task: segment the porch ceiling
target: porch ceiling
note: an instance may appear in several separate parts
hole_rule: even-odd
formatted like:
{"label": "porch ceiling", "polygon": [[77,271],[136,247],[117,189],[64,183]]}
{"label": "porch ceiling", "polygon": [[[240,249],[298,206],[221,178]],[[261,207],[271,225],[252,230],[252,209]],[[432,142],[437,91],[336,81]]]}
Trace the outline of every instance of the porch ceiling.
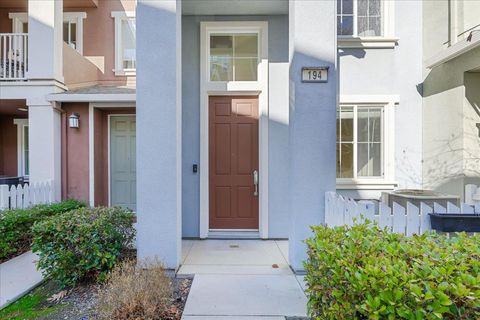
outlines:
{"label": "porch ceiling", "polygon": [[182,0],[182,13],[185,15],[275,15],[288,14],[288,0],[228,0]]}
{"label": "porch ceiling", "polygon": [[4,115],[15,116],[24,117],[28,116],[28,112],[18,110],[18,108],[26,108],[26,101],[24,100],[12,100],[0,99],[0,116],[6,116]]}
{"label": "porch ceiling", "polygon": [[[98,1],[100,0],[64,0],[64,8],[88,8],[97,7],[98,5]],[[12,8],[26,10],[27,8],[28,0],[0,0],[0,8],[5,8],[14,9]]]}

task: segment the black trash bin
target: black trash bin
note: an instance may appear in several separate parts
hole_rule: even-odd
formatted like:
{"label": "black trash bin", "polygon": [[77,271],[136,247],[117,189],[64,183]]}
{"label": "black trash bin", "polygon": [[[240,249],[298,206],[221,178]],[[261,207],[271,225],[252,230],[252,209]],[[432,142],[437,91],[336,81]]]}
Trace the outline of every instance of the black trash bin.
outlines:
{"label": "black trash bin", "polygon": [[445,232],[480,232],[480,215],[474,214],[467,214],[463,213],[459,214],[446,214],[430,213],[431,226],[433,230]]}

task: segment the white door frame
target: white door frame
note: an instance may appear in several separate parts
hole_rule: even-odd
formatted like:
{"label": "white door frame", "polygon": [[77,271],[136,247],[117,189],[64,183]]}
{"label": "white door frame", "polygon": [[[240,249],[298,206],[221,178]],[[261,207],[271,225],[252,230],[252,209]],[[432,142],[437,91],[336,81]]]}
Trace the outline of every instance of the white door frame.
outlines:
{"label": "white door frame", "polygon": [[[96,103],[90,102],[89,105],[89,173],[89,203],[92,208],[95,204],[95,180],[94,182],[95,174],[95,164],[94,143],[95,131],[94,112],[95,108],[103,109],[114,108],[136,108],[136,104],[131,102],[104,102]],[[107,123],[108,129],[107,135],[108,144],[109,146],[110,140],[110,119],[107,119]],[[108,203],[110,206],[110,174],[108,171]],[[108,165],[110,169],[110,149],[108,145]],[[123,114],[117,114],[119,115],[123,115]],[[112,114],[113,115],[118,115],[116,114]]]}
{"label": "white door frame", "polygon": [[[200,62],[201,68],[200,77],[200,227],[200,238],[207,238],[209,231],[209,122],[208,112],[209,102],[209,96],[217,95],[224,96],[241,95],[258,96],[259,110],[259,226],[259,236],[264,239],[268,238],[268,109],[268,22],[262,21],[223,21],[221,22],[201,22],[200,34],[201,46]],[[257,81],[245,81],[213,82],[209,81],[209,61],[210,33],[257,33],[259,40],[259,52],[258,77]]]}
{"label": "white door frame", "polygon": [[111,162],[111,118],[114,117],[135,117],[135,121],[136,119],[136,114],[108,114],[107,126],[108,128],[107,150],[108,158],[108,204],[109,208],[112,204],[111,203],[111,173],[112,169]]}

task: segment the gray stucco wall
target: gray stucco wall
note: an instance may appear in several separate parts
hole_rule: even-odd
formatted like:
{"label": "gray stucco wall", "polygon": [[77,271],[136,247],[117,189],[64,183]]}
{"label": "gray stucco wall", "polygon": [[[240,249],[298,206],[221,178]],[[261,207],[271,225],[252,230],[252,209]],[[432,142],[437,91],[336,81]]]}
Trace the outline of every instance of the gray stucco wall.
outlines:
{"label": "gray stucco wall", "polygon": [[183,110],[182,120],[183,156],[182,162],[183,170],[182,184],[183,200],[183,218],[182,225],[184,237],[199,237],[199,229],[200,175],[192,172],[192,164],[199,164],[200,152],[200,21],[268,21],[269,63],[269,206],[269,238],[287,238],[289,222],[288,209],[288,119],[289,115],[288,94],[289,75],[288,54],[288,15],[273,15],[271,16],[182,16],[182,40],[183,52],[182,56],[183,76],[182,90]]}
{"label": "gray stucco wall", "polygon": [[[401,98],[399,105],[395,107],[395,150],[394,179],[398,184],[398,188],[420,188],[422,184],[422,98],[421,94],[422,72],[422,1],[395,1],[395,37],[399,38],[398,45],[393,49],[339,49],[340,95],[397,95]],[[339,190],[340,193],[356,198],[378,198],[382,190]]]}
{"label": "gray stucco wall", "polygon": [[[480,143],[479,132],[476,126],[480,121],[480,74],[478,70],[480,66],[480,48],[477,47],[431,69],[424,65],[423,102],[423,115],[424,119],[423,136],[423,177],[424,187],[464,197],[464,185],[469,183],[480,184],[480,172],[479,168],[480,150]],[[449,34],[449,19],[448,14],[449,2],[445,1],[438,2],[425,1],[423,5],[424,25],[424,60],[428,61],[446,48],[450,37],[453,42],[462,40],[467,34]],[[461,33],[464,27],[480,23],[479,14],[470,14],[475,11],[478,4],[472,1],[463,3],[459,1],[458,22],[458,28],[457,33]]]}

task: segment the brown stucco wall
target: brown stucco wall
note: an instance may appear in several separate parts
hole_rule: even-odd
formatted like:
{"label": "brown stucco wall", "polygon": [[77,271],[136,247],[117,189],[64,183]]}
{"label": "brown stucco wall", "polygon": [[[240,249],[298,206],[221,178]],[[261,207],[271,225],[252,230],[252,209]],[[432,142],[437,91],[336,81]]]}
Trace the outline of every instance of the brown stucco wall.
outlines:
{"label": "brown stucco wall", "polygon": [[17,155],[17,127],[14,123],[14,116],[0,116],[0,175],[14,176],[18,176]]}
{"label": "brown stucco wall", "polygon": [[95,109],[94,119],[95,123],[95,139],[94,143],[95,161],[94,168],[95,166],[95,205],[101,205],[105,206],[108,205],[108,187],[109,183],[108,178],[109,167],[108,160],[108,139],[109,135],[108,128],[109,128],[108,123],[109,115],[120,114],[135,114],[135,108],[120,108],[118,109]]}
{"label": "brown stucco wall", "polygon": [[[72,198],[85,201],[89,201],[89,128],[88,103],[66,103],[61,107],[65,112],[62,124],[62,144],[64,149],[62,153],[62,166],[63,198]],[[80,115],[80,129],[69,128],[68,123],[68,117],[75,112]]]}
{"label": "brown stucco wall", "polygon": [[9,19],[8,14],[9,12],[13,12],[12,11],[11,9],[0,8],[0,33],[11,33],[12,31],[12,20]]}
{"label": "brown stucco wall", "polygon": [[[88,103],[64,103],[62,107],[64,111],[62,123],[62,197],[89,201],[89,128]],[[94,115],[94,194],[96,206],[108,206],[108,174],[109,170],[108,161],[108,116],[112,114],[135,114],[135,108],[116,108],[100,109],[94,108]],[[80,113],[80,129],[73,129],[68,127],[68,117],[74,112]]]}

